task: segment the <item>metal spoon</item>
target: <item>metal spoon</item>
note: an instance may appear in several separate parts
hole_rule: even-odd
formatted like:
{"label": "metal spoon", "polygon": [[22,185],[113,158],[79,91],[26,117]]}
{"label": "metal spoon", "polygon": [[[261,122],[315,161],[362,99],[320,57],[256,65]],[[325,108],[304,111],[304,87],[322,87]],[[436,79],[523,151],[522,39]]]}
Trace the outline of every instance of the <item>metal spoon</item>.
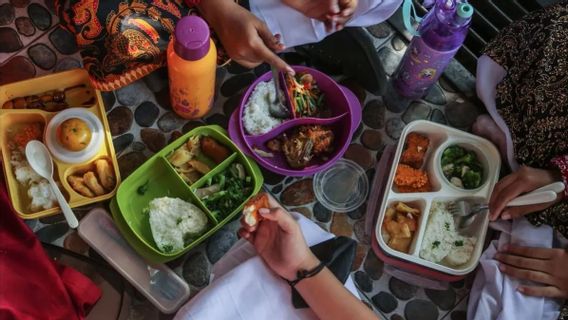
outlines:
{"label": "metal spoon", "polygon": [[47,148],[42,142],[35,140],[28,142],[25,151],[26,157],[32,169],[39,175],[47,180],[51,186],[52,190],[58,201],[60,207],[65,217],[68,224],[71,228],[77,228],[79,224],[77,219],[53,178],[53,162],[50,154]]}
{"label": "metal spoon", "polygon": [[280,95],[281,90],[279,73],[275,66],[271,66],[273,82],[275,89],[275,98],[274,102],[269,102],[269,111],[271,115],[277,118],[290,118],[290,112],[283,101],[281,93]]}
{"label": "metal spoon", "polygon": [[[555,182],[518,197],[510,201],[507,205],[507,207],[521,206],[551,202],[557,199],[557,193],[561,192],[566,188],[562,182]],[[456,218],[458,222],[457,224],[459,229],[467,228],[473,221],[476,215],[489,209],[489,205],[485,203],[473,203],[466,200],[461,200],[455,202],[449,209]]]}

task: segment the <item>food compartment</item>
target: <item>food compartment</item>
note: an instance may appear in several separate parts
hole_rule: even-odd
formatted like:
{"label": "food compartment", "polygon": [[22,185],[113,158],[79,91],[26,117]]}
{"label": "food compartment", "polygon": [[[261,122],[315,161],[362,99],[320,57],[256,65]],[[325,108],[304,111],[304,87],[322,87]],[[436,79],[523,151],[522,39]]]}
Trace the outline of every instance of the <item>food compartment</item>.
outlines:
{"label": "food compartment", "polygon": [[117,187],[117,176],[114,168],[112,159],[106,156],[101,156],[86,164],[82,165],[77,165],[69,167],[59,175],[63,185],[73,195],[72,200],[75,201],[90,199],[96,200],[106,195],[113,194]]}
{"label": "food compartment", "polygon": [[41,110],[49,112],[57,112],[72,107],[89,107],[97,102],[96,93],[89,81],[87,73],[83,70],[71,70],[64,72],[45,76],[0,86],[0,104],[2,111],[13,109],[28,109]]}
{"label": "food compartment", "polygon": [[253,174],[236,154],[234,154],[199,181],[191,186],[191,189],[199,200],[208,210],[217,222],[225,221],[232,216],[236,211],[240,211],[245,202],[253,195],[255,186]]}
{"label": "food compartment", "polygon": [[[281,120],[270,115],[268,104],[269,99],[262,95],[258,94],[257,86],[262,83],[271,80],[271,73],[269,72],[263,75],[252,84],[243,96],[239,113],[241,131],[243,136],[256,136],[267,133],[294,119],[325,119],[337,117],[350,112],[347,99],[338,85],[328,76],[316,70],[301,66],[291,66],[297,72],[292,81],[291,76],[280,74],[281,84],[286,102],[286,106],[290,112],[290,117]],[[305,84],[300,78],[304,80],[308,79]]]}
{"label": "food compartment", "polygon": [[416,252],[423,223],[429,209],[428,203],[425,199],[406,197],[395,198],[388,200],[387,204],[379,222],[377,232],[381,237],[384,243],[389,249],[393,250],[402,255],[412,255]]}
{"label": "food compartment", "polygon": [[476,215],[470,225],[464,228],[459,228],[459,217],[454,212],[457,201],[465,200],[472,203],[486,203],[488,199],[480,197],[467,197],[441,196],[433,199],[430,206],[416,250],[416,255],[428,264],[434,264],[443,269],[449,269],[454,273],[467,272],[474,268],[481,254],[483,244],[486,232],[488,221],[487,217],[488,211],[482,212]]}
{"label": "food compartment", "polygon": [[[117,195],[117,204],[124,219],[134,234],[147,246],[164,255],[174,255],[195,245],[204,239],[216,223],[209,215],[206,208],[202,206],[186,184],[169,166],[166,160],[160,157],[153,157],[125,180],[130,188],[119,188]],[[164,197],[180,199],[195,206],[206,216],[207,220],[205,227],[197,234],[193,234],[185,240],[182,250],[169,250],[165,248],[160,249],[153,236],[150,224],[150,201]],[[185,211],[187,204],[180,205],[177,199],[175,203],[168,199],[161,199],[154,203],[155,209],[166,215]],[[168,227],[168,219],[164,218],[164,224],[156,227],[163,231]],[[172,228],[181,228],[186,225],[178,226],[184,221],[175,221],[176,226],[170,226],[170,231],[174,233]]]}
{"label": "food compartment", "polygon": [[180,177],[188,185],[192,185],[205,178],[206,175],[228,159],[236,155],[230,148],[211,135],[203,134],[199,134],[176,140],[169,148],[172,150],[162,155],[168,164]]}
{"label": "food compartment", "polygon": [[428,127],[422,127],[419,125],[405,132],[398,146],[398,156],[395,163],[397,164],[393,178],[392,190],[397,193],[414,193],[437,192],[441,190],[441,183],[439,177],[431,169],[431,163],[435,162],[436,149],[449,138],[446,134]]}
{"label": "food compartment", "polygon": [[269,167],[291,170],[308,170],[322,165],[339,157],[342,146],[349,145],[349,132],[346,131],[349,126],[350,119],[347,114],[329,119],[295,119],[285,124],[280,130],[272,132],[264,136],[251,139],[245,137],[246,142],[251,150],[259,156],[258,161]]}
{"label": "food compartment", "polygon": [[495,171],[499,170],[498,166],[500,162],[496,163],[490,163],[488,155],[493,155],[487,145],[475,140],[462,137],[450,139],[444,143],[436,150],[435,159],[431,167],[442,184],[452,190],[460,192],[474,193],[484,188],[491,179],[490,178]]}
{"label": "food compartment", "polygon": [[[0,118],[1,138],[0,142],[3,150],[2,154],[4,171],[12,204],[18,213],[24,216],[34,216],[41,213],[47,214],[59,211],[56,198],[51,191],[51,187],[47,181],[36,174],[27,161],[25,153],[25,147],[27,143],[32,140],[38,140],[42,141],[47,121],[45,114],[41,112],[15,111],[8,114],[3,114]],[[54,163],[54,178],[59,185],[57,174],[59,166]],[[62,188],[60,189],[69,201],[69,194]]]}

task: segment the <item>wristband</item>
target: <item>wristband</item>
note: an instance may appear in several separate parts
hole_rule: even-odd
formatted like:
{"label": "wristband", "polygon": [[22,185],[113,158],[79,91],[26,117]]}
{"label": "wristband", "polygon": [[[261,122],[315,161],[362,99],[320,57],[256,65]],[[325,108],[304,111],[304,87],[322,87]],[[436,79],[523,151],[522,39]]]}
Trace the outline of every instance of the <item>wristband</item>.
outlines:
{"label": "wristband", "polygon": [[291,287],[295,287],[301,280],[312,277],[316,275],[325,268],[326,264],[326,263],[322,261],[321,263],[314,268],[310,270],[301,270],[297,271],[297,277],[296,279],[291,281],[287,280],[286,280]]}

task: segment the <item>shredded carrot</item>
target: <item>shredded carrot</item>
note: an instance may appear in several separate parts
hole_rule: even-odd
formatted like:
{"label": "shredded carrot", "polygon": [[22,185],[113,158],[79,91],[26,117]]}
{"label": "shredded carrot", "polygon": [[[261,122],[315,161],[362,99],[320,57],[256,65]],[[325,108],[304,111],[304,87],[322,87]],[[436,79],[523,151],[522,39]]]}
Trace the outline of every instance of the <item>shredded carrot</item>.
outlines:
{"label": "shredded carrot", "polygon": [[30,123],[22,125],[14,134],[13,137],[14,144],[18,147],[24,148],[30,140],[41,140],[42,136],[42,125],[39,123]]}
{"label": "shredded carrot", "polygon": [[[394,180],[395,185],[399,188],[399,191],[405,190],[406,191],[410,190],[410,192],[420,192],[431,191],[430,184],[427,173],[422,170],[415,169],[409,166],[404,164],[400,164],[397,168]],[[426,186],[430,187],[428,190],[424,190]],[[418,191],[418,189],[422,190],[424,191]],[[412,189],[416,189],[415,191]]]}

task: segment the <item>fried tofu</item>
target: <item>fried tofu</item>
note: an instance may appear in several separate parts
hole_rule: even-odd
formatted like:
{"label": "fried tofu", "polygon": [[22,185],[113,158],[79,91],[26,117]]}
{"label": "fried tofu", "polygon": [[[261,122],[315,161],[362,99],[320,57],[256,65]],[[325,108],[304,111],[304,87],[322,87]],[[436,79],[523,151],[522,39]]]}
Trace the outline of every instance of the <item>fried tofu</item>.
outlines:
{"label": "fried tofu", "polygon": [[86,197],[95,197],[95,195],[87,186],[84,181],[83,177],[73,176],[68,176],[67,180],[73,189],[74,190],[78,193]]}
{"label": "fried tofu", "polygon": [[411,132],[413,133],[408,134],[405,143],[405,147],[403,153],[402,152],[400,163],[408,165],[416,169],[420,169],[423,164],[425,156],[429,146],[429,139],[426,137],[417,133]]}
{"label": "fried tofu", "polygon": [[104,159],[100,159],[95,162],[95,166],[97,175],[99,179],[100,183],[107,191],[111,191],[115,187],[116,183],[116,178],[110,165],[108,161]]}
{"label": "fried tofu", "polygon": [[95,195],[99,196],[105,194],[105,191],[101,184],[98,181],[96,175],[91,171],[87,171],[83,176],[83,180],[85,184]]}
{"label": "fried tofu", "polygon": [[264,208],[269,208],[269,204],[268,195],[265,193],[259,193],[248,200],[244,207],[243,212],[244,221],[248,226],[253,227],[257,225],[262,219],[262,216],[258,213],[259,209]]}

